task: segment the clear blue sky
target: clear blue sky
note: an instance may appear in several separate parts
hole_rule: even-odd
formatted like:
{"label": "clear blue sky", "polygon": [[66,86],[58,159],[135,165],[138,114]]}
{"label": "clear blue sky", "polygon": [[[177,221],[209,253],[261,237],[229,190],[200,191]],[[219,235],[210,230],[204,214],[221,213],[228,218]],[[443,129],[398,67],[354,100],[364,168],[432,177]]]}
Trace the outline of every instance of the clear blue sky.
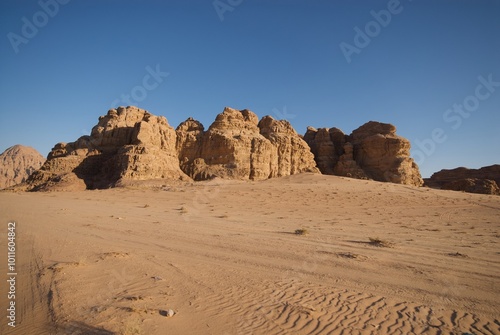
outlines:
{"label": "clear blue sky", "polygon": [[[128,105],[121,95],[129,95],[134,104],[155,114],[166,116],[173,128],[191,115],[207,127],[224,106],[250,109],[260,116],[269,115],[288,118],[299,133],[303,134],[308,126],[341,128],[347,134],[370,119],[395,124],[400,135],[409,139],[424,177],[440,169],[460,166],[475,167],[500,163],[500,1],[472,0],[468,1],[410,0],[371,1],[295,0],[205,0],[201,1],[103,0],[57,0],[32,1],[1,0],[0,8],[0,151],[18,143],[35,147],[45,156],[57,142],[69,142],[89,133],[99,117],[113,105]],[[465,105],[467,109],[453,110],[453,104]],[[161,74],[148,75],[158,70]]]}

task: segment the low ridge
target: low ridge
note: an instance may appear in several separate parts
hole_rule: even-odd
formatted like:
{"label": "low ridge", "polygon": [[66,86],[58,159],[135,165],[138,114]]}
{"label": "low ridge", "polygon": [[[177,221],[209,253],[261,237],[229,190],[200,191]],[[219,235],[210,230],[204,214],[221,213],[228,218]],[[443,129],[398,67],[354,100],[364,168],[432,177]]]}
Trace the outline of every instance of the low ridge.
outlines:
{"label": "low ridge", "polygon": [[495,165],[487,166],[477,169],[470,169],[463,167],[456,168],[450,170],[444,169],[433,174],[430,178],[425,180],[425,185],[431,187],[473,193],[487,194],[500,195],[500,165]]}

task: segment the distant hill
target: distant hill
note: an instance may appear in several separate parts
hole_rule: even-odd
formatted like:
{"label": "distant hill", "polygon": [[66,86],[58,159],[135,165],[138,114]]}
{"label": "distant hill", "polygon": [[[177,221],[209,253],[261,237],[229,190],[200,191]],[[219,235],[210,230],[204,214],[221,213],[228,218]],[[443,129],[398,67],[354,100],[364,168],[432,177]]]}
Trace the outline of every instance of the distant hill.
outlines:
{"label": "distant hill", "polygon": [[460,191],[475,193],[500,195],[500,165],[496,164],[478,169],[470,169],[463,167],[447,170],[445,169],[435,173],[430,178],[425,180],[425,185],[429,187]]}
{"label": "distant hill", "polygon": [[23,182],[35,171],[41,167],[45,161],[45,158],[36,150],[34,148],[20,145],[14,145],[3,152],[0,156],[0,189],[6,188]]}

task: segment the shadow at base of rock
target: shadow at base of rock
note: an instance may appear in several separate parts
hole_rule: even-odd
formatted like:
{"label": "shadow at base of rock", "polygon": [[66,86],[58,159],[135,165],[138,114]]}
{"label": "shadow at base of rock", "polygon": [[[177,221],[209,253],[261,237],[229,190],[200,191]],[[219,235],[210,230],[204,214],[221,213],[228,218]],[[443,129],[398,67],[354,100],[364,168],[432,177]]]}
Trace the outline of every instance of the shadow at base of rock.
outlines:
{"label": "shadow at base of rock", "polygon": [[78,178],[83,180],[88,190],[101,189],[107,189],[111,185],[118,180],[118,176],[115,175],[116,167],[112,155],[101,153],[102,154],[87,157],[72,171]]}
{"label": "shadow at base of rock", "polygon": [[107,330],[102,328],[93,327],[82,322],[70,322],[69,324],[63,327],[59,327],[56,335],[116,335],[116,333]]}

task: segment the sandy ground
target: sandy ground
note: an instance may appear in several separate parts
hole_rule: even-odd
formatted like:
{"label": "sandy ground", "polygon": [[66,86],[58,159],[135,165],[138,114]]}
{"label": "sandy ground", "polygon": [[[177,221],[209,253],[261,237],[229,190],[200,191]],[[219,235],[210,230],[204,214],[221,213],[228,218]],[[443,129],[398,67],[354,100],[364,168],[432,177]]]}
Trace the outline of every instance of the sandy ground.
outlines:
{"label": "sandy ground", "polygon": [[[259,182],[212,181],[188,185],[167,186],[148,190],[131,187],[110,190],[60,193],[0,193],[0,218],[2,222],[0,249],[7,253],[7,222],[15,219],[17,236],[16,328],[7,326],[7,286],[2,284],[0,293],[1,311],[0,333],[10,335],[69,334],[152,334],[460,334],[500,334],[500,197],[443,191],[321,175],[305,174]],[[0,263],[2,277],[8,273],[5,254]],[[164,316],[169,308],[176,312],[172,318]],[[308,234],[296,235],[296,229],[306,229]],[[370,242],[370,238],[382,240],[379,244]]]}

